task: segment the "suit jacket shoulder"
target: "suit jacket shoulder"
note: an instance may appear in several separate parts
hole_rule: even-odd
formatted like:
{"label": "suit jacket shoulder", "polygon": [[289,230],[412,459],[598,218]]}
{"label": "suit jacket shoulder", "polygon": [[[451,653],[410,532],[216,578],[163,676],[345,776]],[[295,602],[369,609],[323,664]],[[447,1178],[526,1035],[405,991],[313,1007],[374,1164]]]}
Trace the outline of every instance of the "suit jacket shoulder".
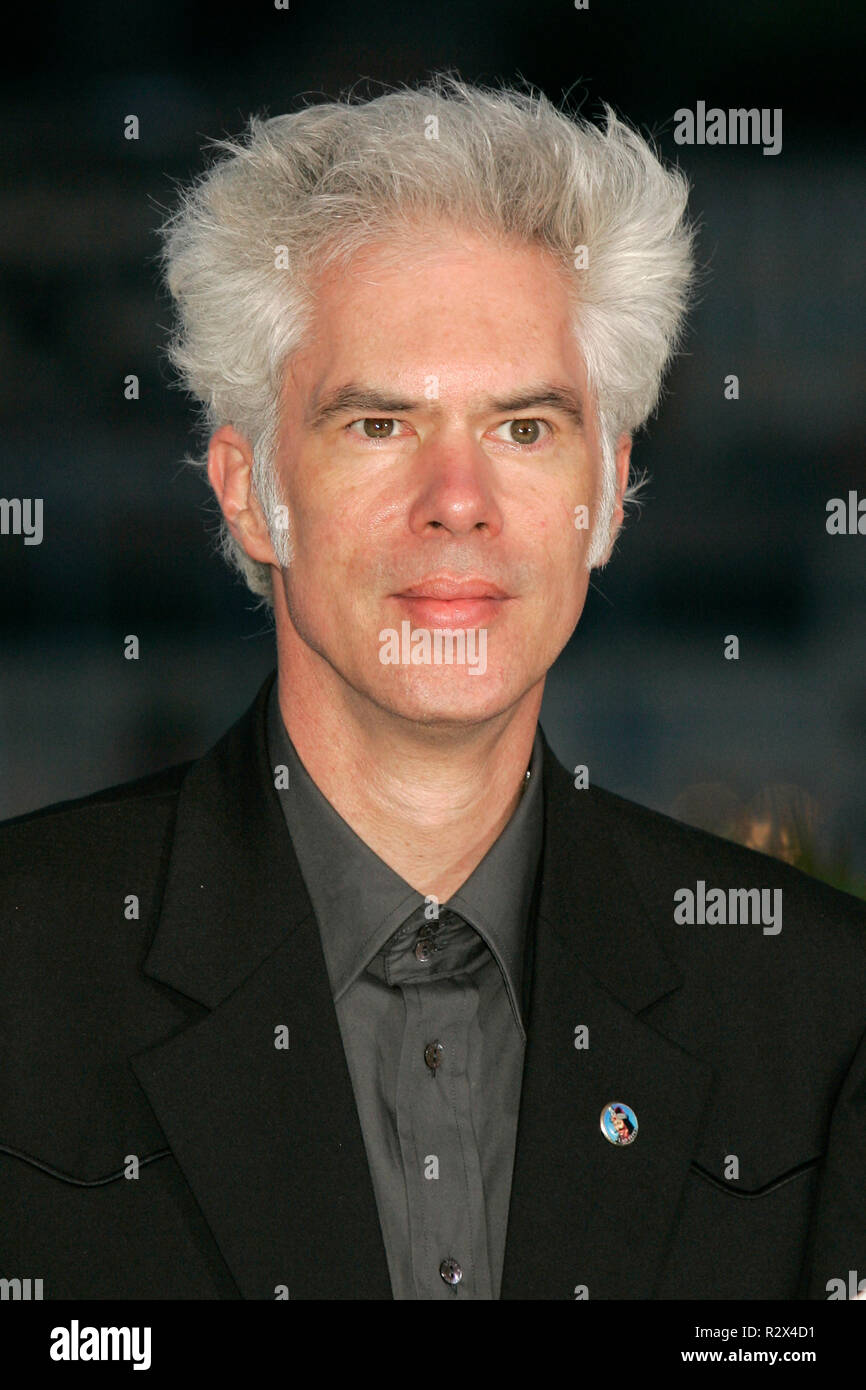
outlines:
{"label": "suit jacket shoulder", "polygon": [[[675,907],[684,926],[691,905],[683,890],[695,893],[709,923],[720,927],[733,910],[757,923],[760,936],[778,936],[787,931],[788,950],[794,937],[800,947],[805,936],[813,940],[820,932],[826,947],[831,941],[855,970],[866,964],[866,902],[804,872],[786,862],[685,823],[604,789],[596,789],[599,811],[616,835],[624,868],[639,887],[643,900],[661,923],[673,923]],[[665,934],[666,943],[687,962],[690,946],[700,942],[700,934]],[[756,889],[782,896],[731,900],[729,893]],[[721,889],[728,899],[724,905],[719,897],[714,910],[707,900],[712,889]]]}
{"label": "suit jacket shoulder", "polygon": [[[117,1170],[119,1151],[145,1155],[164,1147],[164,1139],[125,1061],[133,1040],[159,1037],[186,1017],[186,1012],[159,995],[140,972],[158,909],[181,785],[190,763],[19,816],[0,824],[0,1039],[5,1053],[0,1101],[0,1146],[83,1183],[100,1179]],[[118,1147],[117,1120],[122,1114],[124,1135]]]}

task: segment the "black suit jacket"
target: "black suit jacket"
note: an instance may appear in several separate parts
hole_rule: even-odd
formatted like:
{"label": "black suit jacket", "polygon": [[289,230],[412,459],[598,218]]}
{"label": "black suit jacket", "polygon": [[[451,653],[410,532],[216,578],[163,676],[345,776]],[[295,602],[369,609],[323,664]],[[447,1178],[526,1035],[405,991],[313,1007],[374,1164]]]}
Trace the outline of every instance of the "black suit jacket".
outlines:
{"label": "black suit jacket", "polygon": [[[0,828],[0,952],[3,1061],[0,1077],[0,1278],[42,1278],[44,1298],[275,1299],[389,1299],[391,1291],[372,1184],[314,915],[291,848],[267,761],[264,716],[271,676],[243,717],[202,759],[8,822]],[[544,741],[545,841],[534,919],[527,1044],[502,1289],[504,1299],[589,1299],[827,1298],[827,1280],[866,1276],[866,918],[862,903],[780,864],[598,789],[577,790]],[[676,927],[673,894],[701,879],[714,887],[782,887],[783,931],[768,937],[759,925]],[[611,1100],[631,1105],[640,1125],[634,1143],[615,1148],[600,1133],[601,1110]],[[273,1045],[281,1024],[289,1028],[289,1049]],[[724,1176],[729,1154],[740,1162],[737,1180]],[[574,1047],[578,1026],[588,1028],[588,1047]]]}

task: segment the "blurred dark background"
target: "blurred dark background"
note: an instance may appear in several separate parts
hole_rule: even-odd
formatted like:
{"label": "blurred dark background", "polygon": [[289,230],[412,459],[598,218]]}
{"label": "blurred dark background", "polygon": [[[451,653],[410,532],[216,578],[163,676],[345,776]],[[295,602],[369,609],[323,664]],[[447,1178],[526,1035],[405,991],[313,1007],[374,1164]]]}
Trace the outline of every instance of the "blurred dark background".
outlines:
{"label": "blurred dark background", "polygon": [[[46,533],[40,547],[0,535],[0,621],[2,625],[0,818],[80,794],[201,754],[242,711],[275,661],[273,635],[263,611],[212,553],[214,514],[203,480],[183,465],[195,418],[162,357],[170,306],[157,280],[155,227],[174,202],[173,183],[199,171],[206,138],[240,133],[251,110],[273,116],[358,83],[361,93],[451,67],[468,81],[527,80],[595,119],[605,99],[689,173],[705,281],[659,415],[637,439],[633,458],[652,478],[607,570],[596,574],[584,617],[548,681],[541,723],[563,763],[588,763],[592,781],[681,818],[786,854],[785,819],[807,825],[814,871],[856,887],[866,871],[865,537],[826,534],[827,500],[866,486],[862,461],[864,132],[861,118],[865,7],[791,0],[708,3],[593,0],[584,12],[567,0],[400,3],[370,0],[180,6],[160,0],[133,7],[99,3],[18,13],[19,39],[3,46],[0,338],[2,497],[43,497]],[[678,147],[673,140],[674,111],[701,101],[720,107],[783,108],[782,153],[765,157],[759,146]],[[141,636],[141,660],[123,660],[125,634]],[[740,660],[723,659],[723,639],[738,634]],[[738,374],[740,400],[724,400],[724,377]],[[140,117],[140,140],[123,139],[126,115]],[[140,377],[140,400],[124,399],[124,377]]]}

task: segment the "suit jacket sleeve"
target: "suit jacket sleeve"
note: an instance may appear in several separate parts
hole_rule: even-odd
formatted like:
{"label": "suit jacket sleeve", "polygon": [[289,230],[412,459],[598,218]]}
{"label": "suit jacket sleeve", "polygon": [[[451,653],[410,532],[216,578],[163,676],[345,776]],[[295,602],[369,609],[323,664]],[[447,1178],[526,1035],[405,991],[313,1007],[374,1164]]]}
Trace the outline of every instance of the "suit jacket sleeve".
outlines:
{"label": "suit jacket sleeve", "polygon": [[[827,1299],[832,1296],[849,1298],[861,1279],[866,1290],[866,1037],[864,1033],[837,1098],[832,1113],[812,1232],[811,1255],[807,1265],[807,1298]],[[843,1281],[847,1293],[841,1295],[830,1280]]]}

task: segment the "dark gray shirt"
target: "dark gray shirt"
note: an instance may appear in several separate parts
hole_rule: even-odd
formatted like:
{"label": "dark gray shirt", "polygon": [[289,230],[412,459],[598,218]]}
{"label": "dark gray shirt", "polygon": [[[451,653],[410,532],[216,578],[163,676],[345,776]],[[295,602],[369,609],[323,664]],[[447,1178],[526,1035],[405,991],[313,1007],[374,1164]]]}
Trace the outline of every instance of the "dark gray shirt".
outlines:
{"label": "dark gray shirt", "polygon": [[268,704],[268,749],[286,821],[316,917],[369,1163],[395,1299],[497,1299],[501,1283],[525,1043],[522,998],[527,931],[542,842],[542,746],[537,730],[527,780],[515,813],[479,865],[446,904],[428,903],[367,846],[321,793],[302,763],[281,720],[275,679]]}

